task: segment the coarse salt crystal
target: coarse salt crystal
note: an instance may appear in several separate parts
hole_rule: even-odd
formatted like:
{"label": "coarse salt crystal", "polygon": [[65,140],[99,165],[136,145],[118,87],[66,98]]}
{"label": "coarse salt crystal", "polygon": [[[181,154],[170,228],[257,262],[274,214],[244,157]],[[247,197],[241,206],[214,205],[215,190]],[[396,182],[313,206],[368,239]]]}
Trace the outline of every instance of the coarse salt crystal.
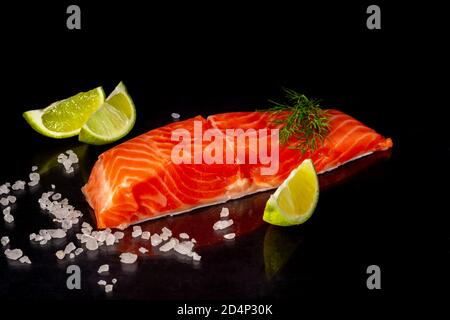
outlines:
{"label": "coarse salt crystal", "polygon": [[2,245],[2,246],[6,246],[10,241],[9,237],[7,236],[3,236],[0,241]]}
{"label": "coarse salt crystal", "polygon": [[173,119],[179,119],[180,118],[180,114],[176,113],[172,113],[171,116]]}
{"label": "coarse salt crystal", "polygon": [[52,195],[52,199],[54,200],[58,200],[61,199],[62,195],[59,193],[54,193],[56,194]]}
{"label": "coarse salt crystal", "polygon": [[139,250],[142,254],[144,254],[148,252],[149,250],[143,247],[140,247]]}
{"label": "coarse salt crystal", "polygon": [[86,242],[86,248],[91,251],[97,250],[98,249],[98,245],[97,240],[93,238],[89,238]]}
{"label": "coarse salt crystal", "polygon": [[109,265],[107,264],[103,264],[105,265],[101,265],[98,270],[98,273],[108,272],[109,270]]}
{"label": "coarse salt crystal", "polygon": [[4,251],[6,257],[11,260],[16,260],[22,257],[23,253],[21,249],[6,249],[5,252]]}
{"label": "coarse salt crystal", "polygon": [[122,263],[131,264],[137,261],[137,255],[132,253],[125,252],[120,255],[120,262]]}
{"label": "coarse salt crystal", "polygon": [[151,235],[150,232],[146,231],[144,231],[141,236],[141,238],[145,240],[149,240]]}
{"label": "coarse salt crystal", "polygon": [[195,252],[194,251],[192,257],[194,261],[199,261],[201,260],[201,256],[199,255]]}
{"label": "coarse salt crystal", "polygon": [[174,250],[179,253],[183,255],[185,255],[192,251],[193,245],[193,243],[189,241],[185,241],[180,243],[179,243],[175,245]]}
{"label": "coarse salt crystal", "polygon": [[16,201],[16,197],[14,196],[8,196],[7,199],[10,203],[14,204]]}
{"label": "coarse salt crystal", "polygon": [[230,220],[220,220],[215,223],[214,222],[213,229],[216,230],[221,230],[227,228],[233,224],[234,223],[232,219],[228,219]]}
{"label": "coarse salt crystal", "polygon": [[60,260],[64,258],[65,254],[63,250],[59,250],[54,254],[56,255],[59,260],[60,258]]}
{"label": "coarse salt crystal", "polygon": [[66,233],[63,229],[49,229],[48,232],[51,237],[52,238],[56,238],[58,239],[66,237],[67,234]]}
{"label": "coarse salt crystal", "polygon": [[180,233],[179,236],[181,239],[189,239],[189,235],[186,233]]}
{"label": "coarse salt crystal", "polygon": [[117,279],[115,278],[113,278],[112,281],[113,284],[116,284],[117,283]]}
{"label": "coarse salt crystal", "polygon": [[74,253],[70,253],[69,257],[71,258],[69,259],[73,259],[75,256],[75,254]]}
{"label": "coarse salt crystal", "polygon": [[142,235],[142,230],[140,226],[133,226],[132,237],[134,238],[138,237]]}
{"label": "coarse salt crystal", "polygon": [[67,254],[71,253],[72,251],[76,249],[76,247],[73,242],[71,242],[68,244],[67,245],[64,250],[64,253]]}
{"label": "coarse salt crystal", "polygon": [[113,234],[108,234],[106,237],[105,242],[107,246],[113,245],[115,241],[115,238]]}
{"label": "coarse salt crystal", "polygon": [[235,233],[228,233],[230,234],[225,234],[223,237],[228,240],[231,240],[235,238]]}
{"label": "coarse salt crystal", "polygon": [[83,252],[84,250],[84,249],[80,247],[81,248],[77,248],[74,252],[76,256],[77,256]]}
{"label": "coarse salt crystal", "polygon": [[151,236],[151,244],[152,246],[156,246],[160,244],[163,241],[159,234],[156,234],[156,233]]}
{"label": "coarse salt crystal", "polygon": [[220,213],[220,217],[223,218],[224,218],[229,216],[229,209],[225,207],[223,207]]}
{"label": "coarse salt crystal", "polygon": [[33,172],[37,170],[38,170],[38,166],[32,166],[31,171],[33,171]]}
{"label": "coarse salt crystal", "polygon": [[105,285],[105,292],[107,293],[112,292],[113,288],[113,285],[111,284],[107,284],[109,285]]}
{"label": "coarse salt crystal", "polygon": [[31,264],[31,261],[28,256],[22,256],[19,260],[19,262],[26,264]]}
{"label": "coarse salt crystal", "polygon": [[26,182],[24,181],[19,180],[17,181],[13,184],[11,188],[14,190],[23,190],[26,184]]}
{"label": "coarse salt crystal", "polygon": [[0,204],[4,206],[7,206],[9,204],[9,200],[5,197],[6,198],[1,198],[0,200]]}
{"label": "coarse salt crystal", "polygon": [[41,240],[39,243],[40,245],[44,245],[49,241],[45,239]]}
{"label": "coarse salt crystal", "polygon": [[5,216],[4,214],[4,220],[8,223],[12,223],[14,221],[14,217],[10,214],[6,214]]}
{"label": "coarse salt crystal", "polygon": [[55,185],[53,184],[51,184],[51,188],[54,189],[55,189]]}
{"label": "coarse salt crystal", "polygon": [[163,252],[167,252],[173,249],[177,243],[175,239],[173,238],[171,238],[171,239],[159,248],[159,250]]}
{"label": "coarse salt crystal", "polygon": [[7,208],[3,209],[3,214],[5,215],[10,214],[11,210],[11,207],[5,207]]}
{"label": "coarse salt crystal", "polygon": [[99,283],[97,284],[103,286],[107,284],[108,283],[104,280],[100,280],[96,283]]}

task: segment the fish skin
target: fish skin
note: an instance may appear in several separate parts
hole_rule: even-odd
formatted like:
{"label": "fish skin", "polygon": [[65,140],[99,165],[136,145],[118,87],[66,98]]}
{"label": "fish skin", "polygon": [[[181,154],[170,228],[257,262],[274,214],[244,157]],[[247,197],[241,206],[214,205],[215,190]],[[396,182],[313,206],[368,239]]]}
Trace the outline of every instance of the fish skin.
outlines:
{"label": "fish skin", "polygon": [[[176,129],[187,129],[191,134],[191,143],[200,143],[204,149],[210,142],[196,141],[193,133],[195,121],[202,121],[203,132],[207,129],[215,129],[224,132],[229,128],[253,129],[278,128],[271,120],[272,115],[266,112],[236,112],[213,115],[205,119],[200,116],[182,121],[175,122],[148,132],[125,142],[101,154],[93,168],[89,180],[82,190],[89,204],[94,210],[98,228],[126,227],[141,221],[184,212],[200,207],[224,202],[253,193],[278,187],[294,169],[306,158],[311,158],[319,174],[333,169],[345,163],[377,151],[386,150],[393,146],[392,140],[384,137],[355,119],[337,110],[327,110],[330,118],[330,128],[329,133],[322,146],[313,152],[309,151],[302,155],[299,151],[288,147],[296,144],[295,138],[291,138],[286,144],[280,145],[278,173],[274,175],[262,175],[260,171],[261,164],[174,164],[171,160],[171,150],[179,141],[171,141],[171,132]],[[246,154],[249,150],[247,145]]]}

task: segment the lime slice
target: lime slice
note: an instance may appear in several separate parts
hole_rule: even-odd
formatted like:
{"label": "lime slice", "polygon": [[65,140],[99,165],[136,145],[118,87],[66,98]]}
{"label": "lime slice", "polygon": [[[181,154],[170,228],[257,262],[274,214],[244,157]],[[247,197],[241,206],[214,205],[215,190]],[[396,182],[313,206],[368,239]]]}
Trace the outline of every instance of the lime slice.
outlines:
{"label": "lime slice", "polygon": [[81,128],[95,111],[101,106],[104,101],[104,92],[101,86],[87,92],[81,92],[69,98],[55,102],[43,109],[33,110],[28,111],[22,114],[26,120],[34,130],[46,136],[54,138],[66,138],[78,135]]}
{"label": "lime slice", "polygon": [[121,82],[108,97],[101,107],[93,114],[82,128],[78,140],[89,144],[100,145],[113,142],[128,134],[134,125],[136,117],[135,107],[131,98],[128,94],[125,85]]}
{"label": "lime slice", "polygon": [[285,226],[297,225],[305,222],[314,212],[319,196],[319,189],[318,178],[311,160],[306,158],[297,168],[292,171],[288,177],[280,186],[273,195],[271,195],[267,203],[264,211],[263,220],[274,225]]}

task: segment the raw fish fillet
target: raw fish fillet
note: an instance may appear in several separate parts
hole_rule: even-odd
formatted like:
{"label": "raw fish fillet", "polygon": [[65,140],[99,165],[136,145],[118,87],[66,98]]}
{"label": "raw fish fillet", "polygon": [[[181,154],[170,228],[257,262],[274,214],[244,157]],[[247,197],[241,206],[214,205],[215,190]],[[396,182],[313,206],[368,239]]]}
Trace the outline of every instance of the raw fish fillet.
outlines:
{"label": "raw fish fillet", "polygon": [[[264,112],[238,112],[213,115],[205,119],[199,116],[183,121],[175,122],[148,132],[121,144],[101,154],[93,168],[89,180],[82,190],[90,206],[94,209],[98,228],[122,228],[146,220],[189,211],[199,207],[220,203],[253,193],[278,187],[289,174],[296,167],[306,158],[311,158],[318,173],[329,171],[345,163],[377,151],[392,148],[392,139],[387,139],[355,119],[337,110],[326,110],[330,116],[330,128],[328,136],[321,148],[304,154],[288,146],[296,144],[295,139],[291,139],[285,144],[279,144],[279,166],[276,174],[266,175],[261,174],[261,164],[236,163],[230,164],[176,164],[171,161],[172,148],[180,142],[171,140],[173,129],[185,129],[191,133],[191,142],[203,150],[212,142],[197,140],[194,135],[194,121],[200,121],[204,130],[213,129],[224,135],[226,129],[251,129],[278,128],[273,123],[272,114]],[[224,153],[231,141],[225,138]],[[246,156],[250,152],[251,146],[247,145]]]}

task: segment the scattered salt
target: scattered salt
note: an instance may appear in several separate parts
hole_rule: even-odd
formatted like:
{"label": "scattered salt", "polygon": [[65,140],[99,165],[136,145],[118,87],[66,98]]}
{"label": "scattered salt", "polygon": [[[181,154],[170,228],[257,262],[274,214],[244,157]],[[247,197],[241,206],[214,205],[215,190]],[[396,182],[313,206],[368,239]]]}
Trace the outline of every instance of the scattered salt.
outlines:
{"label": "scattered salt", "polygon": [[231,240],[235,238],[235,233],[228,233],[230,234],[225,234],[223,237],[228,240]]}
{"label": "scattered salt", "polygon": [[137,261],[137,256],[136,254],[125,252],[127,253],[123,253],[120,255],[120,259],[121,263],[131,264]]}
{"label": "scattered salt", "polygon": [[75,256],[75,254],[74,253],[70,253],[69,257],[71,258],[69,259],[73,259]]}
{"label": "scattered salt", "polygon": [[104,286],[108,283],[104,280],[100,280],[96,283],[98,283],[98,285]]}
{"label": "scattered salt", "polygon": [[4,251],[6,257],[11,260],[16,260],[22,257],[23,253],[21,249],[6,249],[5,252]]}
{"label": "scattered salt", "polygon": [[117,283],[117,279],[115,278],[113,278],[112,281],[113,284],[116,284]]}
{"label": "scattered salt", "polygon": [[229,216],[229,209],[225,207],[223,207],[220,213],[220,217],[223,218],[225,218]]}
{"label": "scattered salt", "polygon": [[54,189],[55,189],[55,185],[53,184],[51,184],[51,188]]}
{"label": "scattered salt", "polygon": [[109,270],[109,265],[107,264],[103,264],[105,265],[101,265],[98,270],[98,273],[108,272]]}
{"label": "scattered salt", "polygon": [[40,245],[44,245],[49,241],[45,239],[41,240],[39,243]]}
{"label": "scattered salt", "polygon": [[6,198],[1,198],[0,200],[0,204],[4,206],[7,206],[9,204],[9,200],[5,197]]}
{"label": "scattered salt", "polygon": [[60,260],[64,258],[65,254],[63,250],[59,250],[54,254],[56,255],[59,260],[60,258]]}
{"label": "scattered salt", "polygon": [[57,239],[66,237],[67,234],[66,233],[63,229],[47,229],[48,232],[52,239],[53,238],[57,238]]}
{"label": "scattered salt", "polygon": [[7,208],[3,209],[3,214],[5,215],[10,214],[11,210],[11,208],[9,207],[5,207]]}
{"label": "scattered salt", "polygon": [[151,244],[152,246],[156,246],[160,244],[163,241],[159,234],[156,234],[156,233],[151,236]]}
{"label": "scattered salt", "polygon": [[8,194],[10,192],[9,188],[7,184],[2,184],[4,185],[0,185],[0,195],[4,194]]}
{"label": "scattered salt", "polygon": [[183,255],[187,255],[190,251],[191,252],[194,245],[192,242],[188,241],[183,241],[183,242],[176,244],[174,248],[175,251]]}
{"label": "scattered salt", "polygon": [[171,238],[171,239],[159,248],[159,250],[163,252],[167,252],[173,249],[177,243],[175,239],[173,238]]}
{"label": "scattered salt", "polygon": [[6,246],[10,241],[9,237],[7,236],[3,236],[0,241],[2,245],[2,246]]}
{"label": "scattered salt", "polygon": [[179,236],[181,239],[189,239],[189,235],[186,233],[180,233]]}
{"label": "scattered salt", "polygon": [[107,284],[109,285],[105,285],[105,292],[108,293],[112,291],[113,289],[113,285],[111,284]]}
{"label": "scattered salt", "polygon": [[142,254],[144,254],[148,252],[149,250],[143,247],[140,247],[139,250]]}
{"label": "scattered salt", "polygon": [[97,240],[91,237],[92,238],[89,238],[86,242],[86,248],[91,251],[97,250],[98,249],[98,245]]}
{"label": "scattered salt", "polygon": [[14,196],[7,196],[7,200],[11,203],[14,204],[16,201],[16,197]]}
{"label": "scattered salt", "polygon": [[76,249],[76,247],[73,242],[71,242],[68,244],[67,245],[64,250],[64,253],[67,254],[71,253],[72,251]]}
{"label": "scattered salt", "polygon": [[115,242],[119,242],[119,240],[123,239],[124,235],[124,233],[120,231],[116,231],[114,234],[115,240]]}
{"label": "scattered salt", "polygon": [[38,170],[38,166],[32,166],[31,171],[33,171],[33,172]]}
{"label": "scattered salt", "polygon": [[105,241],[107,246],[113,245],[115,241],[115,236],[112,234],[108,234],[106,237]]}
{"label": "scattered salt", "polygon": [[172,113],[171,116],[173,119],[179,119],[180,118],[180,114],[176,113]]}
{"label": "scattered salt", "polygon": [[133,226],[132,236],[133,238],[140,237],[142,234],[142,230],[140,226]]}
{"label": "scattered salt", "polygon": [[59,193],[55,193],[52,197],[53,200],[57,200],[61,199],[62,195]]}
{"label": "scattered salt", "polygon": [[14,217],[10,214],[6,214],[5,216],[4,214],[4,220],[8,223],[12,223],[14,221]]}
{"label": "scattered salt", "polygon": [[29,256],[22,256],[19,260],[19,262],[26,264],[31,264],[31,260],[27,257]]}
{"label": "scattered salt", "polygon": [[195,244],[196,243],[197,243],[196,239],[194,237],[193,239],[192,237],[191,242]]}
{"label": "scattered salt", "polygon": [[228,219],[230,220],[220,220],[216,222],[213,226],[213,229],[216,230],[221,230],[227,228],[233,224],[234,223],[232,219]]}
{"label": "scattered salt", "polygon": [[192,256],[193,260],[195,261],[199,261],[201,260],[201,256],[199,255],[195,252],[194,252]]}
{"label": "scattered salt", "polygon": [[145,240],[149,240],[151,235],[150,232],[146,231],[144,231],[141,236],[141,238]]}
{"label": "scattered salt", "polygon": [[76,256],[77,256],[83,252],[84,250],[84,249],[80,247],[81,248],[77,248],[74,252]]}
{"label": "scattered salt", "polygon": [[13,184],[11,188],[13,189],[11,190],[23,190],[25,188],[26,182],[24,181],[19,180],[17,181]]}

